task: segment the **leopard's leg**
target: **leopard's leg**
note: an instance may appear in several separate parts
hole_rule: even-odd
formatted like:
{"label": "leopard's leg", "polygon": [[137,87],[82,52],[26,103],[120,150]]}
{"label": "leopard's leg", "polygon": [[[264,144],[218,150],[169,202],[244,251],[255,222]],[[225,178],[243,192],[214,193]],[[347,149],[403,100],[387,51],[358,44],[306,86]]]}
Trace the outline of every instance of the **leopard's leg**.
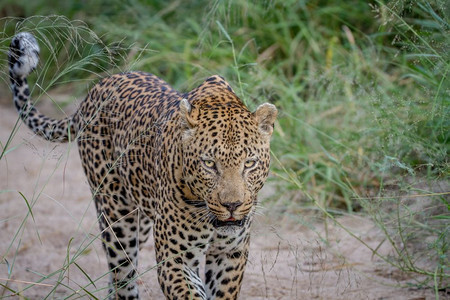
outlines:
{"label": "leopard's leg", "polygon": [[[142,215],[129,194],[123,179],[119,174],[118,163],[110,138],[109,128],[94,119],[89,126],[85,126],[83,134],[78,141],[81,160],[93,194],[103,243],[110,272],[110,289],[109,293],[110,299],[139,299],[138,285],[135,280],[138,262],[139,243],[147,238],[139,230]],[[104,135],[97,134],[100,130]]]}
{"label": "leopard's leg", "polygon": [[223,247],[220,246],[221,242],[216,245],[212,244],[206,253],[205,268],[205,287],[208,299],[236,299],[239,293],[248,256],[250,235],[248,233],[242,236],[242,241],[241,241],[235,245],[237,246],[230,249],[224,245],[228,244],[225,242]]}
{"label": "leopard's leg", "polygon": [[[110,283],[109,295],[110,299],[139,299],[139,292],[136,280],[137,276],[138,258],[139,251],[148,239],[152,224],[151,220],[134,205],[126,196],[125,189],[116,187],[107,193],[97,195],[95,199],[104,249],[105,249],[108,266],[110,273]],[[120,191],[119,195],[113,191]]]}
{"label": "leopard's leg", "polygon": [[[204,300],[208,299],[201,279],[199,275],[199,271],[198,264],[200,256],[204,255],[206,244],[194,249],[189,249],[182,243],[180,243],[180,234],[181,228],[170,222],[168,218],[166,219],[164,215],[160,215],[155,221],[153,234],[154,236],[156,256],[158,267],[158,278],[161,288],[167,299],[183,299]],[[172,224],[169,226],[166,224]]]}
{"label": "leopard's leg", "polygon": [[139,299],[139,293],[137,284],[135,280],[137,273],[139,245],[140,236],[139,229],[139,215],[138,211],[133,205],[129,205],[124,198],[115,199],[109,195],[97,195],[95,198],[103,245],[106,253],[107,261],[110,274],[110,282],[109,295],[110,299]]}

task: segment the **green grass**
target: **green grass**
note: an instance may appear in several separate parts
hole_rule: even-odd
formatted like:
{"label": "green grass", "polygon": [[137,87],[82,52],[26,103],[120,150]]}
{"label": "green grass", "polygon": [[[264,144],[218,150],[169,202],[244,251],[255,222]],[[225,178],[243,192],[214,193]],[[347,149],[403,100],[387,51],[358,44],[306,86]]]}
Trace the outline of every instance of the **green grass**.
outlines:
{"label": "green grass", "polygon": [[[64,39],[48,41],[42,57],[47,72],[37,79],[44,90],[71,82],[81,94],[92,79],[116,71],[129,69],[149,71],[163,78],[179,90],[190,90],[210,74],[220,74],[227,78],[243,101],[252,109],[266,101],[274,103],[280,112],[273,139],[272,183],[277,187],[276,199],[267,200],[265,206],[283,206],[282,211],[299,219],[298,209],[336,221],[336,216],[345,213],[360,213],[375,220],[397,252],[396,257],[383,257],[398,269],[427,276],[416,286],[444,289],[449,281],[448,259],[449,213],[448,194],[436,194],[433,189],[434,183],[444,183],[449,191],[449,122],[450,12],[446,1],[376,1],[369,4],[365,1],[199,1],[151,2],[130,0],[125,2],[116,0],[108,4],[104,1],[87,2],[63,1],[58,11],[69,19],[32,17],[21,24],[18,19],[4,19],[0,46],[5,49],[14,30],[32,30],[45,42],[45,38],[70,36],[78,45],[64,43]],[[51,14],[53,10],[46,0],[5,2],[1,8],[10,16],[16,13],[26,16]],[[431,198],[430,210],[412,211],[405,195],[418,200],[422,194]],[[419,249],[405,245],[416,244],[424,236],[432,236],[431,242]],[[425,266],[417,263],[418,257],[425,257],[433,264]],[[71,23],[72,19],[81,19],[87,24]]]}

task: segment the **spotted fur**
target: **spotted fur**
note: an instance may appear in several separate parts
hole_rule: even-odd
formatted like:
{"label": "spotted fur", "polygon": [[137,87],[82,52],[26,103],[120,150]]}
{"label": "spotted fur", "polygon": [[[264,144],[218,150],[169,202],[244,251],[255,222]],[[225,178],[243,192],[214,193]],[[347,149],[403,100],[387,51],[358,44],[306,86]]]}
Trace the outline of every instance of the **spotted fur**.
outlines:
{"label": "spotted fur", "polygon": [[[126,72],[103,79],[92,88],[75,114],[62,120],[54,120],[43,115],[31,104],[26,76],[37,67],[39,48],[35,38],[30,33],[20,33],[13,38],[9,54],[10,78],[15,105],[21,117],[31,130],[50,141],[66,142],[77,139],[82,164],[93,194],[111,277],[110,299],[137,299],[139,295],[135,280],[139,249],[148,238],[152,226],[158,267],[158,277],[161,288],[168,299],[236,299],[240,289],[248,254],[251,224],[259,191],[267,178],[270,160],[269,143],[277,113],[273,105],[265,103],[252,113],[246,108],[226,81],[220,76],[209,77],[198,87],[187,93],[177,92],[156,76],[141,72]],[[205,256],[204,282],[200,276],[200,259]]]}

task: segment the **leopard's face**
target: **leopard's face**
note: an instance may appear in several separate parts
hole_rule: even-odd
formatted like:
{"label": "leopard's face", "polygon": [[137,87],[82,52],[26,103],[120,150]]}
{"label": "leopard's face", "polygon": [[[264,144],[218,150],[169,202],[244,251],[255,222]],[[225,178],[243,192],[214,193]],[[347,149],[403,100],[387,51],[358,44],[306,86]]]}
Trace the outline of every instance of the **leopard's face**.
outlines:
{"label": "leopard's face", "polygon": [[[197,107],[186,107],[181,109],[187,116],[186,120],[188,124],[183,137],[183,179],[193,197],[207,208],[204,212],[204,216],[199,216],[200,219],[206,219],[212,223],[216,229],[222,232],[229,231],[231,227],[236,230],[244,224],[250,214],[254,211],[258,192],[262,187],[269,173],[270,155],[270,140],[277,111],[273,105],[267,104],[258,108],[256,112],[252,113],[240,103],[227,102],[223,103],[214,103],[208,102],[208,105],[201,105]],[[187,102],[181,105],[189,105]]]}

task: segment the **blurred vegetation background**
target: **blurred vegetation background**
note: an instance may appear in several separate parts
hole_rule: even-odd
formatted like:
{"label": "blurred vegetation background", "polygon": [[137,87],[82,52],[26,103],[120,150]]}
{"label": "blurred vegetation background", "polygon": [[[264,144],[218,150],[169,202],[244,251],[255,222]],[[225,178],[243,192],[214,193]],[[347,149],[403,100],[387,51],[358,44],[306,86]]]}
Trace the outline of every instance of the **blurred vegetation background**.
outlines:
{"label": "blurred vegetation background", "polygon": [[[142,70],[156,74],[181,91],[192,89],[209,75],[220,74],[227,79],[244,102],[252,109],[262,102],[270,101],[277,106],[280,112],[273,139],[272,185],[276,192],[262,203],[272,212],[297,223],[310,214],[326,219],[348,213],[360,213],[375,220],[385,232],[389,241],[398,247],[402,263],[394,262],[401,269],[430,276],[424,285],[434,285],[436,289],[446,288],[448,282],[449,172],[449,127],[450,5],[446,0],[350,1],[325,0],[209,1],[100,1],[3,0],[0,6],[0,22],[4,95],[8,95],[6,62],[5,57],[11,36],[16,32],[25,30],[32,31],[44,45],[41,64],[46,71],[35,80],[49,89],[71,84],[75,93],[83,95],[93,79],[121,70]],[[432,194],[432,208],[425,214],[402,209],[408,206],[398,196]],[[405,251],[407,239],[416,240],[431,235],[436,238],[421,251]],[[436,263],[429,269],[417,268],[412,257],[424,255]],[[387,220],[393,219],[410,224],[402,229],[387,227]],[[443,183],[447,190],[440,194],[433,190],[434,183]],[[388,214],[386,207],[396,207],[401,213]],[[58,38],[53,38],[56,31],[61,32]],[[405,212],[410,218],[400,217]]]}

